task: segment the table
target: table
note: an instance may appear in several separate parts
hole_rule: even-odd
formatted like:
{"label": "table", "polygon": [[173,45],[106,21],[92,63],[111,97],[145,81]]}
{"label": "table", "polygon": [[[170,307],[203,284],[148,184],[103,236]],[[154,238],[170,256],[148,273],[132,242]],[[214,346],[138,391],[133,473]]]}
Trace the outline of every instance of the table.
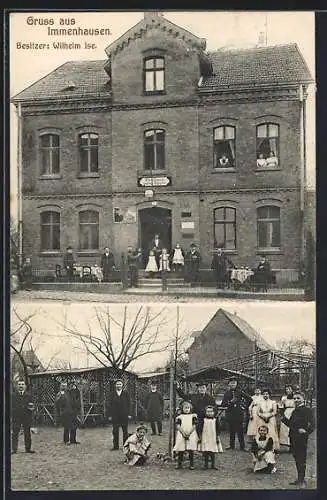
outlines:
{"label": "table", "polygon": [[85,276],[84,270],[86,269],[90,269],[91,271],[91,275],[95,276],[98,282],[102,282],[103,280],[103,273],[101,268],[97,265],[74,265],[74,270],[78,276],[79,275],[82,279],[84,275]]}
{"label": "table", "polygon": [[252,270],[244,268],[235,268],[231,270],[230,280],[236,281],[240,283],[244,283],[248,277],[254,275],[254,273]]}

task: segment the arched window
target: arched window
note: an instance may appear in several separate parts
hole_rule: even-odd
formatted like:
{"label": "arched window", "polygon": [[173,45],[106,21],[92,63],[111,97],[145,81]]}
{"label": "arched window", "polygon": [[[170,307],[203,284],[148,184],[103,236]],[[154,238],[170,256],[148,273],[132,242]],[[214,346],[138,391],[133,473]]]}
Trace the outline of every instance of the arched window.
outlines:
{"label": "arched window", "polygon": [[60,135],[51,133],[47,134],[40,135],[40,161],[41,175],[48,175],[59,174],[60,170]]}
{"label": "arched window", "polygon": [[80,250],[93,250],[99,248],[99,212],[90,210],[86,210],[79,213],[79,246]]}
{"label": "arched window", "polygon": [[163,92],[165,84],[165,61],[164,57],[152,57],[144,59],[144,92],[148,93]]}
{"label": "arched window", "polygon": [[264,206],[257,209],[257,224],[258,246],[260,248],[279,248],[281,243],[280,218],[280,208],[276,206]]}
{"label": "arched window", "polygon": [[98,135],[94,133],[84,133],[79,136],[79,143],[80,165],[80,173],[85,174],[98,172]]}
{"label": "arched window", "polygon": [[152,129],[144,131],[144,170],[165,170],[165,131],[161,129]]}
{"label": "arched window", "polygon": [[235,168],[235,127],[229,126],[219,126],[214,129],[214,142],[213,146],[214,154],[214,168]]}
{"label": "arched window", "polygon": [[214,209],[214,246],[232,250],[236,249],[236,209],[229,207],[222,207]]}
{"label": "arched window", "polygon": [[52,211],[45,211],[40,214],[40,232],[41,250],[60,250],[60,213]]}
{"label": "arched window", "polygon": [[256,129],[256,139],[257,161],[257,166],[260,167],[274,168],[278,167],[279,163],[279,125],[272,123],[265,123],[257,126]]}

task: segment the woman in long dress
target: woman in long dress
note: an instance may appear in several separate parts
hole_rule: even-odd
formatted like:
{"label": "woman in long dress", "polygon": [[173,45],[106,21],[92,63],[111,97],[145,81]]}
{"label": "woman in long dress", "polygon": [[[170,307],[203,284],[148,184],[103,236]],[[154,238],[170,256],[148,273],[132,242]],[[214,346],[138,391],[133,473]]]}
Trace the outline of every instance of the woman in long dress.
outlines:
{"label": "woman in long dress", "polygon": [[252,440],[254,439],[258,432],[258,428],[261,422],[259,422],[258,411],[258,405],[259,403],[262,399],[261,389],[260,388],[256,388],[252,397],[252,401],[250,405],[248,410],[249,412],[249,421],[247,431],[247,436]]}
{"label": "woman in long dress", "polygon": [[[281,417],[288,419],[290,418],[293,412],[295,407],[295,403],[293,397],[293,390],[292,386],[285,386],[285,392],[286,394],[282,396],[281,401],[279,407],[281,411]],[[279,438],[280,444],[285,446],[290,447],[289,429],[282,421],[280,425]]]}
{"label": "woman in long dress", "polygon": [[277,413],[277,403],[269,398],[271,394],[269,389],[265,389],[262,394],[262,399],[258,403],[258,419],[259,425],[267,425],[268,429],[269,436],[273,439],[274,446],[274,450],[277,451],[279,450],[279,441],[278,437],[276,417]]}
{"label": "woman in long dress", "polygon": [[182,468],[182,465],[185,451],[187,451],[189,456],[189,467],[192,471],[194,468],[194,451],[198,451],[198,445],[199,439],[196,428],[197,424],[197,414],[192,412],[192,404],[185,400],[182,405],[181,414],[176,417],[176,434],[175,445],[173,449],[177,454],[178,462],[176,468],[178,469]]}

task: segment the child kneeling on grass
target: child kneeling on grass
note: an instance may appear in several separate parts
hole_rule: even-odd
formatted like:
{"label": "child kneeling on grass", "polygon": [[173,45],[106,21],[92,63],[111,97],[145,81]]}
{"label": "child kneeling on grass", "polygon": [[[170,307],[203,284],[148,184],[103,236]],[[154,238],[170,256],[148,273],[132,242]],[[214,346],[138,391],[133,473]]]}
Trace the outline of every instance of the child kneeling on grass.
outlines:
{"label": "child kneeling on grass", "polygon": [[197,415],[192,412],[192,404],[186,400],[182,404],[182,413],[176,417],[176,437],[175,444],[173,451],[177,452],[177,463],[176,468],[181,470],[185,451],[188,451],[189,459],[189,469],[194,470],[194,453],[198,448],[198,444],[199,438],[196,430],[197,420]]}
{"label": "child kneeling on grass", "polygon": [[125,463],[128,465],[135,465],[139,466],[145,464],[149,457],[148,457],[147,453],[151,446],[150,441],[146,438],[147,428],[141,423],[137,428],[135,433],[128,437],[123,446],[124,454],[125,452],[126,458]]}
{"label": "child kneeling on grass", "polygon": [[253,468],[254,472],[258,472],[271,474],[276,472],[276,468],[275,466],[276,462],[274,450],[273,439],[268,434],[268,427],[265,425],[261,425],[258,429],[258,435],[254,439],[252,443],[251,449],[253,458]]}

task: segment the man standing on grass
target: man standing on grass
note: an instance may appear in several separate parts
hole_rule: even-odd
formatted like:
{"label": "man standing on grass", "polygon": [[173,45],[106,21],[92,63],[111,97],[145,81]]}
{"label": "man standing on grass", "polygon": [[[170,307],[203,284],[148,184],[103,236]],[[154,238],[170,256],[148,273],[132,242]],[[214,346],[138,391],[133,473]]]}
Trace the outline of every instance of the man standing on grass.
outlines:
{"label": "man standing on grass", "polygon": [[130,399],[129,395],[127,391],[123,389],[123,381],[119,379],[115,381],[115,386],[110,406],[108,411],[109,419],[111,419],[113,427],[113,446],[112,450],[119,450],[119,427],[121,427],[123,432],[123,444],[125,443],[128,437],[128,419],[130,419]]}
{"label": "man standing on grass", "polygon": [[229,381],[228,390],[225,392],[221,406],[226,407],[226,419],[228,423],[230,436],[230,445],[227,449],[235,450],[235,437],[237,433],[240,448],[242,451],[246,451],[245,446],[243,423],[244,419],[244,411],[249,405],[251,401],[251,398],[238,388],[238,380],[233,376]]}
{"label": "man standing on grass", "polygon": [[156,435],[156,423],[157,425],[158,435],[161,436],[162,434],[162,421],[164,401],[162,395],[157,389],[157,384],[154,382],[152,382],[150,388],[150,392],[147,396],[146,401],[146,406],[147,418],[151,425],[152,435]]}
{"label": "man standing on grass", "polygon": [[79,392],[75,385],[69,390],[67,382],[62,382],[60,385],[60,390],[55,399],[55,407],[61,423],[64,427],[63,440],[66,445],[75,445],[80,443],[76,440],[77,424],[77,417],[80,410],[80,399]]}
{"label": "man standing on grass", "polygon": [[216,410],[216,404],[215,399],[211,395],[207,393],[207,387],[205,383],[200,383],[197,385],[198,393],[192,393],[186,394],[182,389],[179,383],[176,381],[176,391],[179,396],[184,400],[190,401],[192,404],[194,413],[196,413],[199,419],[203,419],[205,415],[205,408],[208,406],[213,406]]}
{"label": "man standing on grass", "polygon": [[308,438],[315,428],[315,424],[313,414],[311,409],[305,406],[304,397],[303,393],[296,391],[293,396],[295,404],[295,408],[288,420],[284,415],[280,421],[289,427],[290,449],[295,461],[297,470],[298,478],[289,484],[298,486],[303,490],[306,486],[305,479]]}
{"label": "man standing on grass", "polygon": [[11,409],[12,431],[12,452],[13,454],[17,453],[19,433],[22,426],[23,427],[24,433],[24,437],[25,451],[28,453],[35,453],[31,448],[31,430],[32,416],[34,408],[31,395],[27,389],[26,384],[24,380],[19,380],[16,387],[11,396]]}

